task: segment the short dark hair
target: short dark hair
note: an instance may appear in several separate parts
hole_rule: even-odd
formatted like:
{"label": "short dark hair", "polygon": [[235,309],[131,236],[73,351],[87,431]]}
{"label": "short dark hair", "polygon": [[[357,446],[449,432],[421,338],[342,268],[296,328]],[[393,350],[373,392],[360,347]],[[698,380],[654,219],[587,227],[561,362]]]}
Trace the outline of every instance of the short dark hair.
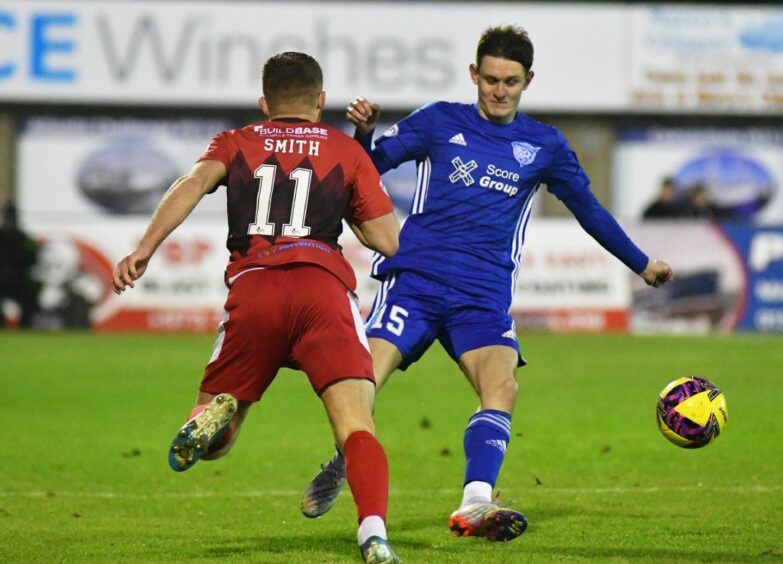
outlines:
{"label": "short dark hair", "polygon": [[523,28],[516,26],[498,26],[488,28],[482,35],[478,43],[476,57],[476,66],[480,66],[483,56],[490,56],[502,58],[518,62],[529,72],[532,68],[534,52],[533,45],[527,33]]}
{"label": "short dark hair", "polygon": [[262,71],[262,86],[263,94],[273,106],[287,98],[315,97],[321,92],[323,85],[323,74],[320,66],[314,58],[304,53],[290,51],[277,54],[267,60]]}

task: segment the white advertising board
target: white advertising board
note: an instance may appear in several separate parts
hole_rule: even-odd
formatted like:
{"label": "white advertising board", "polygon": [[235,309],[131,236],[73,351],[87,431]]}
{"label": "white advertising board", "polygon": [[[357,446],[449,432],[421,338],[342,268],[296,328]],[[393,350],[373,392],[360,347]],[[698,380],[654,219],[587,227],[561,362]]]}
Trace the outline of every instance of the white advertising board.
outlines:
{"label": "white advertising board", "polygon": [[259,70],[269,55],[289,49],[312,53],[325,69],[328,108],[341,108],[359,94],[392,108],[407,109],[435,100],[470,101],[476,96],[466,68],[474,60],[477,38],[489,25],[518,24],[528,29],[535,46],[535,80],[523,99],[523,107],[533,111],[630,111],[775,113],[783,109],[783,51],[780,47],[782,8],[654,5],[513,3],[275,2],[74,1],[6,0],[0,7],[0,100],[23,102],[58,102],[236,107],[253,107],[259,95]]}
{"label": "white advertising board", "polygon": [[[23,221],[29,228],[73,223],[82,224],[132,216],[148,218],[172,182],[191,168],[206,149],[210,139],[217,133],[231,127],[228,122],[216,120],[154,120],[98,118],[32,118],[23,123],[19,131],[17,150],[17,184],[18,204]],[[207,197],[195,213],[196,217],[224,218],[225,199],[218,196]]]}
{"label": "white advertising board", "polygon": [[525,244],[511,312],[520,327],[564,331],[598,331],[623,330],[627,328],[630,303],[630,271],[589,236],[574,219],[537,219],[532,221],[526,233]]}
{"label": "white advertising board", "polygon": [[536,79],[524,98],[528,109],[615,109],[626,104],[622,63],[627,12],[617,7],[530,3],[433,3],[273,2],[73,1],[6,0],[0,8],[0,100],[124,104],[255,107],[260,92],[259,69],[270,55],[287,50],[307,51],[317,58],[324,68],[328,107],[341,108],[359,94],[388,106],[407,109],[440,99],[469,102],[476,96],[468,74],[479,36],[488,26],[512,23],[528,28],[536,49]]}
{"label": "white advertising board", "polygon": [[134,287],[117,297],[110,289],[111,272],[115,263],[130,251],[145,229],[147,220],[128,219],[96,224],[69,225],[31,231],[39,242],[38,261],[33,270],[33,279],[41,285],[33,318],[33,326],[37,328],[61,328],[80,325],[73,309],[89,309],[89,326],[99,330],[150,331],[214,331],[222,317],[222,307],[227,293],[222,274],[229,254],[225,249],[225,228],[210,228],[202,222],[187,221],[164,242],[151,260],[147,271]]}
{"label": "white advertising board", "polygon": [[733,8],[664,4],[634,8],[630,27],[635,31],[629,38],[631,106],[660,110],[712,112],[773,113],[783,110],[783,10],[777,8],[738,6]]}

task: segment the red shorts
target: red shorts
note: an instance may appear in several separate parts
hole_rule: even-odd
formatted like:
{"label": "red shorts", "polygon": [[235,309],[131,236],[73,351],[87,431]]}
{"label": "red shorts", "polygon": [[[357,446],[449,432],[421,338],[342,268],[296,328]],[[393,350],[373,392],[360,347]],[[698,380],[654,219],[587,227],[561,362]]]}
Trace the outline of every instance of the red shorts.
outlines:
{"label": "red shorts", "polygon": [[314,390],[319,394],[332,383],[349,378],[359,378],[374,381],[372,362],[355,296],[333,275],[321,267],[308,264],[297,264],[279,267],[250,270],[240,274],[231,286],[225,306],[225,317],[220,326],[213,352],[200,387],[201,391],[212,394],[229,392],[242,401],[258,401],[281,367],[297,368],[305,372]]}

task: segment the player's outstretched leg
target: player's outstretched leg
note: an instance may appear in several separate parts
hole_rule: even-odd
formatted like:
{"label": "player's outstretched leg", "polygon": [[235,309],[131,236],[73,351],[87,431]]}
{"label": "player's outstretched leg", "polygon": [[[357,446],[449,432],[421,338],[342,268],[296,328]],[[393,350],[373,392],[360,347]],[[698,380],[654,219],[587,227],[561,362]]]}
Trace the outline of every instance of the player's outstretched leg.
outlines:
{"label": "player's outstretched leg", "polygon": [[522,534],[527,527],[527,521],[522,513],[498,506],[495,501],[491,502],[477,503],[460,508],[452,513],[449,520],[449,528],[454,536],[465,536],[484,537],[493,541],[506,542],[514,539]]}
{"label": "player's outstretched leg", "polygon": [[346,481],[345,466],[345,457],[337,450],[333,457],[326,463],[312,480],[304,492],[301,499],[301,511],[307,518],[316,518],[326,513],[332,506]]}
{"label": "player's outstretched leg", "polygon": [[227,431],[232,419],[238,410],[238,402],[231,394],[223,393],[214,397],[210,403],[201,405],[194,409],[189,419],[173,439],[169,452],[169,464],[174,471],[183,471],[188,469],[196,463],[204,454],[221,447],[227,436]]}
{"label": "player's outstretched leg", "polygon": [[500,506],[490,497],[498,475],[510,437],[511,414],[498,410],[485,409],[478,412],[471,417],[465,432],[463,443],[467,460],[462,502],[459,508],[450,515],[449,528],[454,536],[468,536],[483,537],[494,541],[507,542],[521,535],[527,527],[527,521],[521,513]]}

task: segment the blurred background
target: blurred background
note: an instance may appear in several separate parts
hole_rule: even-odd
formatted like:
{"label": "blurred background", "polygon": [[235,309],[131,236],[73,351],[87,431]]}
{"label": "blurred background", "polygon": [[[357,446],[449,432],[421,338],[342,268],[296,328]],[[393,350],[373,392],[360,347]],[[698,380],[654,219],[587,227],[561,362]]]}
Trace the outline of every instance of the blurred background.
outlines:
{"label": "blurred background", "polygon": [[[594,193],[649,256],[668,261],[676,271],[676,281],[654,292],[587,236],[559,202],[543,190],[537,197],[512,310],[519,328],[553,331],[678,332],[783,331],[783,12],[780,3],[502,2],[24,1],[6,0],[0,5],[0,206],[3,210],[0,245],[0,320],[5,328],[60,329],[74,327],[99,331],[213,331],[222,317],[226,234],[223,191],[208,197],[161,248],[137,288],[118,297],[108,290],[112,266],[133,247],[170,182],[190,168],[216,132],[264,119],[257,106],[260,68],[268,57],[285,49],[309,52],[323,65],[328,106],[322,120],[349,131],[344,106],[359,95],[382,104],[381,131],[419,106],[435,100],[474,102],[476,94],[467,72],[480,34],[490,25],[515,24],[527,29],[535,46],[534,81],[523,96],[520,110],[562,129],[591,178]],[[402,219],[407,215],[415,184],[414,167],[409,164],[383,177]],[[348,232],[340,241],[359,274],[361,305],[369,307],[376,285],[366,277],[370,256]]]}

